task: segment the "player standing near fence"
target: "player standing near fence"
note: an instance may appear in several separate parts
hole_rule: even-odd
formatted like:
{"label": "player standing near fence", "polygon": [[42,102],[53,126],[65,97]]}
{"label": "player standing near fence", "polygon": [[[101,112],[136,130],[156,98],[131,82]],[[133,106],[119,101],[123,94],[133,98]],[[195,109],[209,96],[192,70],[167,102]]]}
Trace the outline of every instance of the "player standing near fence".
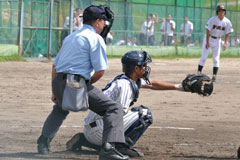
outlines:
{"label": "player standing near fence", "polygon": [[224,51],[226,49],[229,36],[230,33],[233,32],[232,25],[231,21],[227,18],[225,17],[226,13],[226,8],[222,5],[218,5],[216,9],[216,12],[217,16],[215,16],[209,19],[205,27],[207,31],[206,35],[203,41],[202,50],[202,55],[199,62],[198,69],[198,74],[200,74],[201,73],[205,62],[208,56],[211,47],[212,51],[213,65],[213,70],[212,81],[214,82],[216,81],[216,77],[218,70],[219,66],[220,54],[221,42],[221,38],[225,33],[225,38],[223,48]]}

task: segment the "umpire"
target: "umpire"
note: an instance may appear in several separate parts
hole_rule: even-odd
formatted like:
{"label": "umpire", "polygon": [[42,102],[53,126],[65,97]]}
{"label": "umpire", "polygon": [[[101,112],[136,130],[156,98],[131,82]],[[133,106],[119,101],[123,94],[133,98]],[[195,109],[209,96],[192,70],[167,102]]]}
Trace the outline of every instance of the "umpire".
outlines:
{"label": "umpire", "polygon": [[[91,5],[84,10],[83,17],[83,27],[79,30],[66,37],[60,50],[53,64],[52,71],[52,101],[55,103],[52,111],[47,118],[44,124],[41,135],[38,139],[37,143],[38,145],[38,153],[43,154],[47,154],[51,152],[50,143],[56,134],[64,120],[70,112],[64,109],[62,104],[65,93],[65,89],[68,83],[67,79],[69,75],[73,76],[77,80],[84,78],[87,85],[89,109],[104,117],[103,145],[99,154],[99,159],[124,160],[128,160],[129,157],[120,153],[115,147],[116,144],[121,143],[125,143],[123,125],[123,112],[120,105],[106,96],[98,89],[91,84],[96,83],[103,75],[105,70],[108,69],[108,65],[106,53],[106,46],[104,40],[112,25],[113,19],[113,12],[108,7]],[[96,72],[91,76],[93,70]],[[79,97],[77,97],[77,101],[79,101]]]}

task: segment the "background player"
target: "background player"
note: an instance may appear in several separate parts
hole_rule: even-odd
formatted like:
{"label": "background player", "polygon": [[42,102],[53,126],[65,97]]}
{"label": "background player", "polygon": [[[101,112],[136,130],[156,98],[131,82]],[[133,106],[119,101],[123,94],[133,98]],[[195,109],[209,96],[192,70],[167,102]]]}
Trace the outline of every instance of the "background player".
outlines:
{"label": "background player", "polygon": [[226,11],[225,7],[222,5],[218,5],[216,9],[216,12],[217,16],[215,16],[209,19],[205,27],[207,29],[206,38],[204,38],[202,49],[202,55],[199,62],[198,69],[198,73],[199,75],[202,71],[202,69],[207,58],[211,47],[212,51],[213,65],[213,72],[212,81],[215,82],[216,80],[216,76],[218,71],[219,65],[220,55],[221,39],[221,35],[222,37],[225,33],[225,39],[223,47],[223,50],[225,50],[227,46],[227,43],[229,38],[229,34],[232,32],[233,32],[231,21],[227,18],[225,17]]}
{"label": "background player", "polygon": [[181,39],[181,43],[187,45],[185,46],[189,46],[191,43],[191,35],[193,31],[193,23],[188,20],[190,19],[186,16],[184,16],[184,22],[185,23],[181,24],[180,32],[182,33],[180,33]]}
{"label": "background player", "polygon": [[167,21],[164,20],[161,25],[160,29],[162,33],[162,40],[161,44],[162,46],[167,45],[169,46],[173,44],[173,40],[174,32],[176,28],[176,23],[172,20],[172,16],[169,14],[168,13],[167,20]]}
{"label": "background player", "polygon": [[[129,110],[130,106],[137,101],[138,97],[139,90],[141,87],[156,90],[183,90],[180,84],[174,84],[165,82],[155,81],[150,82],[148,78],[151,70],[151,68],[146,65],[152,61],[150,57],[147,52],[143,51],[131,51],[122,56],[122,66],[124,74],[119,75],[109,82],[103,90],[103,93],[108,96],[115,101],[122,104],[124,115],[124,127],[126,143],[127,144],[123,145],[117,146],[118,151],[122,152],[122,154],[128,155],[131,157],[142,157],[143,153],[134,148],[133,146],[141,136],[144,132],[152,123],[152,115],[150,109],[142,105],[133,108]],[[85,146],[96,149],[99,149],[102,143],[102,139],[103,125],[102,117],[90,111],[88,115],[85,119],[84,126],[84,133],[79,133],[74,136],[71,140],[67,142],[67,149],[74,150],[81,149],[81,146]]]}

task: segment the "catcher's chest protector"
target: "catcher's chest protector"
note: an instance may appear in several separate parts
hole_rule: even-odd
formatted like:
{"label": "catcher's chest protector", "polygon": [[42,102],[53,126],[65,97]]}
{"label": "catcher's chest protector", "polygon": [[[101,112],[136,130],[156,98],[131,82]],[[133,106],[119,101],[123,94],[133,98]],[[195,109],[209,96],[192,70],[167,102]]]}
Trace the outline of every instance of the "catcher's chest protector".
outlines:
{"label": "catcher's chest protector", "polygon": [[141,85],[141,81],[139,78],[136,82],[134,81],[130,78],[124,74],[121,74],[117,76],[105,86],[102,90],[103,91],[107,90],[112,84],[114,82],[117,80],[121,79],[125,79],[129,81],[131,85],[132,91],[133,89],[134,97],[134,98],[130,105],[131,105],[135,104],[133,103],[137,101],[139,94],[139,89]]}

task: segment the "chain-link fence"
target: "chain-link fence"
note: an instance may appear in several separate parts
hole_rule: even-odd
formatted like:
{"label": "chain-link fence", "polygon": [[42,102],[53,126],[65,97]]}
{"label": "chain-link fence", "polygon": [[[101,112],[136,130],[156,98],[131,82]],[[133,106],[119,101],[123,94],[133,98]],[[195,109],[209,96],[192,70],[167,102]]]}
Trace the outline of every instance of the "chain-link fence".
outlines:
{"label": "chain-link fence", "polygon": [[[216,6],[221,3],[226,6],[227,12],[226,16],[230,19],[233,25],[234,32],[230,35],[229,44],[230,49],[231,48],[240,46],[240,37],[239,33],[240,29],[238,19],[239,21],[240,2],[237,0],[151,0],[0,0],[0,44],[21,44],[21,52],[24,57],[35,57],[39,55],[47,56],[50,51],[52,57],[56,55],[61,46],[63,35],[71,33],[72,29],[64,24],[71,19],[74,9],[79,8],[83,10],[88,6],[92,4],[97,5],[105,5],[110,6],[111,10],[115,13],[115,20],[109,36],[108,47],[108,55],[119,55],[132,48],[150,50],[152,54],[156,55],[183,54],[199,54],[201,50],[201,44],[205,34],[205,25],[208,19],[216,14]],[[175,24],[175,29],[170,40],[169,40],[165,30],[160,29],[163,23],[168,20],[170,14]],[[150,32],[150,36],[143,36],[141,31],[144,23],[150,16],[155,21]],[[181,32],[181,25],[184,23],[185,15],[193,25],[193,30],[191,34],[186,34],[186,26],[184,24]],[[234,53],[239,55],[238,49],[234,48]],[[51,44],[49,49],[49,43]]]}

